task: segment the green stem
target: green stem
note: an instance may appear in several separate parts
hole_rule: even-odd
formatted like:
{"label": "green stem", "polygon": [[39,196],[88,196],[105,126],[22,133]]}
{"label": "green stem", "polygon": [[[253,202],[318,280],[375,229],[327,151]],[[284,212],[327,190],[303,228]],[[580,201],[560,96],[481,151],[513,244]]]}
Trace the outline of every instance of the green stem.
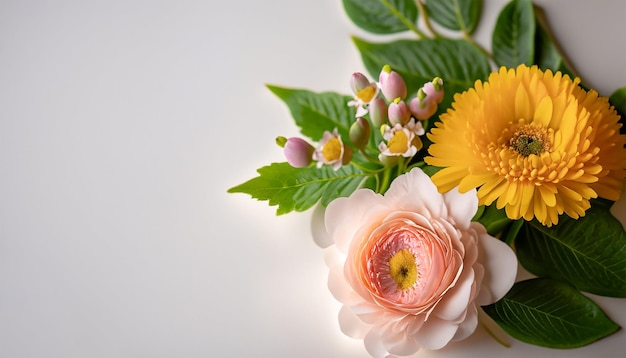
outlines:
{"label": "green stem", "polygon": [[417,34],[417,36],[421,38],[425,38],[430,37],[426,33],[422,32],[413,22],[408,19],[402,14],[391,4],[386,0],[380,1],[389,9],[391,13],[395,16],[408,28],[412,31]]}
{"label": "green stem", "polygon": [[378,188],[377,192],[383,194],[388,188],[390,184],[391,178],[391,173],[392,167],[387,167],[383,172],[383,177],[379,187]]}
{"label": "green stem", "polygon": [[367,153],[364,149],[360,149],[359,151],[364,157],[366,159],[370,162],[373,163],[380,164],[380,162],[377,158],[373,157]]}
{"label": "green stem", "polygon": [[441,36],[433,27],[430,21],[428,14],[424,5],[421,0],[416,0],[419,12],[422,16],[424,23],[428,30],[432,33],[435,38],[441,37]]}
{"label": "green stem", "polygon": [[489,60],[493,61],[493,57],[491,53],[490,53],[473,39],[469,33],[465,32],[463,32],[463,38],[467,41],[473,46],[486,56]]}

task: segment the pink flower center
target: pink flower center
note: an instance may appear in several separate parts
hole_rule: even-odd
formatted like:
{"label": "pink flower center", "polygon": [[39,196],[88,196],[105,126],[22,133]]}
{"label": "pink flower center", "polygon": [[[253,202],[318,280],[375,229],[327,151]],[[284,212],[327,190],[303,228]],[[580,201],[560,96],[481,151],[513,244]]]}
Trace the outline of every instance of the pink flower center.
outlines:
{"label": "pink flower center", "polygon": [[373,295],[384,301],[416,308],[429,306],[437,301],[443,292],[452,282],[458,269],[456,261],[450,256],[451,250],[450,243],[446,237],[442,238],[426,228],[420,227],[410,220],[402,219],[397,219],[383,225],[373,232],[363,252],[362,269],[362,279]]}

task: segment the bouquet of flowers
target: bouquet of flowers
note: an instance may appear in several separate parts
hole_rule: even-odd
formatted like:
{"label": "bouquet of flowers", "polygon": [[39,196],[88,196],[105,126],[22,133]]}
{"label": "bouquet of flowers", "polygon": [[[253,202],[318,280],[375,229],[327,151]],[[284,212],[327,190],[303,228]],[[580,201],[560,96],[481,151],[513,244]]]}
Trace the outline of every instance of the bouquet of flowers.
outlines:
{"label": "bouquet of flowers", "polygon": [[[313,209],[313,236],[327,250],[328,288],[342,305],[338,323],[345,334],[362,340],[372,357],[410,357],[421,349],[441,349],[450,342],[464,339],[475,331],[479,318],[492,320],[511,337],[535,345],[553,348],[572,348],[588,345],[620,329],[584,292],[602,296],[626,297],[626,232],[608,209],[621,196],[626,171],[626,136],[621,122],[626,112],[626,87],[606,97],[587,87],[567,63],[531,0],[511,0],[500,12],[492,32],[491,50],[487,51],[471,38],[483,12],[481,0],[342,0],[347,15],[357,26],[374,34],[408,33],[413,37],[375,43],[353,38],[369,74],[357,73],[345,76],[351,95],[268,86],[289,108],[302,137],[276,138],[287,161],[258,168],[258,176],[228,190],[234,193],[244,193],[277,207],[277,215]],[[518,263],[533,276],[518,280]]]}

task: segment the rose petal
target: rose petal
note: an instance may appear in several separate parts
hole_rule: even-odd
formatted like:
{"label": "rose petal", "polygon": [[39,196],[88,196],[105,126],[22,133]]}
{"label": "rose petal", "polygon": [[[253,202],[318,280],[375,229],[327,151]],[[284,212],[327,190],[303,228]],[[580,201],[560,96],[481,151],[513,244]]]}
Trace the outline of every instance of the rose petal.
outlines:
{"label": "rose petal", "polygon": [[481,288],[475,302],[481,306],[487,305],[496,302],[508,292],[514,283],[517,273],[518,264],[516,256],[512,249],[506,244],[501,241],[486,234],[481,234],[479,237],[479,257],[478,261],[484,266],[484,277]]}
{"label": "rose petal", "polygon": [[345,304],[340,310],[338,319],[341,331],[348,336],[357,339],[363,339],[372,327],[370,325],[366,324],[357,317],[350,309]]}
{"label": "rose petal", "polygon": [[478,201],[475,189],[462,194],[455,188],[442,195],[448,208],[448,215],[454,220],[453,224],[458,228],[465,229],[469,227],[471,220],[477,211],[478,205]]}
{"label": "rose petal", "polygon": [[421,212],[425,215],[428,215],[432,218],[436,218],[442,215],[446,210],[442,195],[440,194],[428,175],[418,168],[414,168],[409,172],[396,178],[391,184],[390,188],[385,194],[385,198],[389,200],[391,206],[400,210],[407,210]]}
{"label": "rose petal", "polygon": [[379,330],[371,329],[364,338],[364,345],[368,353],[374,358],[387,358],[388,354],[387,350],[383,347],[381,336]]}
{"label": "rose petal", "polygon": [[351,287],[347,282],[343,274],[343,265],[333,265],[329,267],[328,287],[332,295],[340,302],[347,304],[358,302],[362,300],[358,295]]}
{"label": "rose petal", "polygon": [[381,202],[383,198],[381,195],[367,189],[359,189],[347,198],[338,198],[332,201],[326,209],[325,218],[325,224],[328,233],[333,240],[337,247],[342,252],[347,252],[349,246],[351,241],[365,220],[364,216],[373,206]]}
{"label": "rose petal", "polygon": [[468,307],[466,315],[464,320],[460,324],[457,331],[452,340],[457,341],[462,340],[468,337],[476,330],[478,322],[478,315],[476,306],[472,304]]}
{"label": "rose petal", "polygon": [[447,345],[454,336],[459,326],[448,321],[442,320],[432,315],[425,323],[421,330],[413,337],[420,346],[425,349],[432,350],[440,349]]}
{"label": "rose petal", "polygon": [[407,336],[405,330],[397,333],[392,334],[388,333],[382,335],[383,345],[387,351],[391,354],[402,356],[406,356],[414,353],[420,349],[420,347],[415,341],[412,337]]}
{"label": "rose petal", "polygon": [[472,269],[465,269],[455,286],[448,291],[433,313],[438,317],[445,320],[456,321],[458,317],[464,314],[472,298],[471,296],[472,286],[474,282],[474,273]]}

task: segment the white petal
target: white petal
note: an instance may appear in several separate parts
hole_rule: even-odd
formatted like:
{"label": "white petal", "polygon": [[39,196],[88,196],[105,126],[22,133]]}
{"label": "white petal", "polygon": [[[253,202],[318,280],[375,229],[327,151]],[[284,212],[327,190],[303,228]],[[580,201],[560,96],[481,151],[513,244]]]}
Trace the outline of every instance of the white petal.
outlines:
{"label": "white petal", "polygon": [[332,239],[328,233],[326,229],[324,221],[325,207],[319,203],[314,209],[311,220],[311,231],[314,242],[321,248],[325,248],[329,246],[333,243]]}
{"label": "white petal", "polygon": [[361,321],[358,316],[354,314],[348,306],[343,305],[340,311],[338,316],[340,328],[343,333],[350,337],[357,339],[363,339],[368,332],[371,328],[371,326]]}
{"label": "white petal", "polygon": [[456,187],[443,195],[444,199],[448,209],[448,214],[454,221],[455,226],[461,229],[465,229],[469,227],[471,220],[476,213],[478,206],[478,201],[475,189],[465,193],[461,194]]}
{"label": "white petal", "polygon": [[496,302],[508,292],[514,283],[517,273],[518,262],[515,254],[509,246],[501,241],[487,234],[483,234],[479,236],[478,248],[479,246],[479,255],[478,262],[482,263],[484,270],[484,278],[478,295],[475,302],[481,306],[487,305]]}
{"label": "white petal", "polygon": [[435,316],[431,316],[414,338],[421,347],[425,349],[432,350],[440,349],[447,345],[454,336],[458,328],[458,326],[447,321],[439,319]]}

